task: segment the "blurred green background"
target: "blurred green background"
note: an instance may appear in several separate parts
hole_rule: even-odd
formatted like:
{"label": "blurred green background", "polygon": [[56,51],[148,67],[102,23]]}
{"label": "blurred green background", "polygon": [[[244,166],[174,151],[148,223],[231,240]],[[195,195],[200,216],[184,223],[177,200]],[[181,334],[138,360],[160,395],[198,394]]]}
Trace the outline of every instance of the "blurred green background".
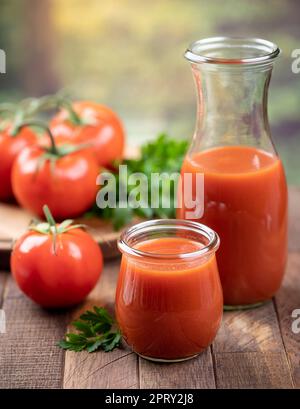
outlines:
{"label": "blurred green background", "polygon": [[26,96],[39,96],[63,88],[75,98],[96,100],[110,106],[117,111],[123,120],[127,131],[129,143],[135,144],[154,137],[159,131],[166,131],[173,136],[191,138],[194,126],[196,105],[195,92],[189,65],[182,57],[185,48],[191,41],[208,36],[223,35],[263,37],[277,43],[283,52],[275,67],[270,90],[269,109],[273,138],[285,164],[289,183],[300,184],[299,158],[300,150],[300,74],[291,73],[292,50],[300,47],[300,1],[294,0],[248,0],[211,0],[207,1],[191,0],[47,0],[0,0],[0,47],[7,53],[7,74],[0,76],[1,86],[1,100],[11,100]]}

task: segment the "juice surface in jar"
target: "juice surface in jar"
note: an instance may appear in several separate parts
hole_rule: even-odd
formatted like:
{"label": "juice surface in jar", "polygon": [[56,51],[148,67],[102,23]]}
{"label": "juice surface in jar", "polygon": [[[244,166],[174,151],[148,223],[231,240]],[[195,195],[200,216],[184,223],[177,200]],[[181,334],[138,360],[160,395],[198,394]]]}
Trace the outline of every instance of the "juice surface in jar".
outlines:
{"label": "juice surface in jar", "polygon": [[[272,297],[280,286],[284,274],[287,252],[287,190],[285,176],[281,162],[277,156],[253,147],[241,146],[225,146],[204,150],[186,158],[182,168],[182,173],[204,173],[204,213],[200,221],[216,231],[220,237],[221,244],[217,257],[219,270],[224,296],[224,304],[233,306],[259,303]],[[185,211],[184,207],[179,209],[177,214],[178,218],[184,218]]]}
{"label": "juice surface in jar", "polygon": [[[146,358],[156,360],[183,360],[197,355],[211,343],[215,336],[221,320],[223,307],[222,291],[214,252],[207,256],[187,261],[178,260],[177,262],[164,260],[146,259],[137,260],[123,253],[116,295],[116,316],[125,340],[134,351]],[[180,237],[163,237],[142,242],[135,246],[138,250],[149,253],[177,255],[181,253],[188,253],[196,251],[204,247],[201,243]]]}

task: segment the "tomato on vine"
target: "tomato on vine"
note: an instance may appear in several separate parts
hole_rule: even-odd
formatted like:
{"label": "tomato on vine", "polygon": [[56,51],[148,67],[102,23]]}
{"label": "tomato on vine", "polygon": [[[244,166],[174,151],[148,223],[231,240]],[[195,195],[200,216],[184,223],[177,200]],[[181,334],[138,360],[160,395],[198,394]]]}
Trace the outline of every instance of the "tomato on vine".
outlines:
{"label": "tomato on vine", "polygon": [[[37,140],[37,136],[30,128],[26,127],[18,130],[14,123],[20,118],[20,113],[17,113],[13,104],[1,104],[0,110],[2,115],[3,111],[9,110],[9,118],[2,119],[0,134],[0,200],[7,201],[11,200],[13,198],[13,194],[11,180],[11,174],[14,161],[18,155],[25,147],[33,145]],[[3,108],[5,107],[9,105],[11,108]]]}
{"label": "tomato on vine", "polygon": [[43,210],[47,221],[29,226],[28,231],[16,241],[11,256],[11,269],[13,276],[21,290],[36,303],[46,308],[58,308],[71,306],[81,302],[94,287],[99,279],[103,266],[103,259],[101,249],[91,236],[83,230],[81,225],[73,225],[71,220],[66,220],[59,224],[56,223],[48,207],[44,206]]}
{"label": "tomato on vine", "polygon": [[54,217],[59,220],[66,218],[79,216],[87,210],[94,204],[98,189],[96,184],[96,180],[99,172],[99,167],[93,154],[89,148],[67,144],[56,144],[52,134],[44,124],[35,122],[30,122],[26,125],[32,125],[39,126],[45,129],[50,139],[50,146],[45,146],[35,145],[24,149],[19,155],[14,163],[12,173],[12,187],[16,198],[20,205],[39,216],[43,216],[43,206],[46,202]]}
{"label": "tomato on vine", "polygon": [[109,166],[114,160],[121,160],[123,155],[125,140],[124,130],[121,122],[117,115],[109,108],[103,105],[87,101],[75,102],[72,104],[63,99],[59,104],[65,107],[59,113],[54,116],[50,123],[50,128],[54,136],[62,137],[66,141],[74,143],[87,143],[91,144],[99,165],[105,167]]}

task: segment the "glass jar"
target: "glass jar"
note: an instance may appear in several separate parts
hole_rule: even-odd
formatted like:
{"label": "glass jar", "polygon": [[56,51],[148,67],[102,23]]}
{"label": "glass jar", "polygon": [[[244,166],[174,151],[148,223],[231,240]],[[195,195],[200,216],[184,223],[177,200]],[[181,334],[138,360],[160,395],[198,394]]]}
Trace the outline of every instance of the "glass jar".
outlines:
{"label": "glass jar", "polygon": [[[267,102],[268,90],[273,64],[280,51],[274,43],[259,39],[210,38],[194,42],[186,51],[185,57],[190,61],[197,91],[198,105],[196,127],[192,143],[182,167],[182,174],[192,174],[191,182],[194,198],[205,203],[203,217],[196,219],[214,229],[220,235],[221,247],[217,257],[225,304],[230,308],[237,308],[253,306],[271,298],[279,288],[283,278],[287,252],[287,188],[283,167],[271,138],[267,112]],[[204,197],[196,197],[196,173],[204,174]],[[187,218],[187,209],[184,204],[177,214],[179,218]],[[180,190],[181,200],[184,191]]]}
{"label": "glass jar", "polygon": [[134,351],[144,358],[155,361],[179,361],[193,358],[211,344],[215,336],[221,321],[223,306],[222,291],[215,257],[215,253],[219,246],[219,239],[216,233],[208,227],[192,221],[176,220],[169,219],[149,221],[138,224],[124,232],[119,241],[118,246],[122,254],[122,259],[116,294],[116,317],[125,340]]}

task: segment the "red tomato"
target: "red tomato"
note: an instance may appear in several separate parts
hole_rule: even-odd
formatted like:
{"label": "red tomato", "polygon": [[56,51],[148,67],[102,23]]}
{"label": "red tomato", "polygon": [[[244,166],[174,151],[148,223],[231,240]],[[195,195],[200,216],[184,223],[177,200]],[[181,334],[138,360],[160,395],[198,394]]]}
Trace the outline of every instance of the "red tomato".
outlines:
{"label": "red tomato", "polygon": [[121,121],[111,109],[103,105],[91,102],[75,102],[72,107],[82,121],[82,125],[77,125],[71,122],[68,110],[63,109],[54,117],[50,123],[50,129],[55,137],[58,136],[63,137],[66,141],[74,143],[86,143],[91,144],[95,153],[99,165],[104,166],[109,166],[112,161],[122,159],[123,155],[125,139],[124,132]]}
{"label": "red tomato", "polygon": [[54,217],[60,220],[66,218],[79,216],[93,205],[95,201],[98,189],[96,183],[96,179],[99,172],[99,168],[93,154],[88,150],[82,150],[74,152],[58,158],[53,162],[49,159],[42,158],[46,151],[38,145],[24,149],[17,158],[14,164],[12,172],[12,179],[13,191],[18,202],[25,208],[39,216],[43,215],[43,206],[46,202]]}
{"label": "red tomato", "polygon": [[26,147],[32,145],[36,142],[37,138],[33,131],[29,128],[25,127],[15,136],[10,136],[10,128],[6,128],[5,130],[0,132],[0,200],[8,200],[12,198],[13,194],[11,180],[11,175],[13,163],[18,154]]}
{"label": "red tomato", "polygon": [[36,231],[28,231],[15,243],[11,257],[11,269],[13,276],[20,288],[27,296],[40,305],[47,308],[57,308],[71,306],[81,302],[93,288],[99,279],[103,265],[103,260],[102,253],[98,245],[89,234],[78,228],[74,228],[58,234],[57,233],[54,250],[53,234],[51,232],[45,233],[40,233]]}

